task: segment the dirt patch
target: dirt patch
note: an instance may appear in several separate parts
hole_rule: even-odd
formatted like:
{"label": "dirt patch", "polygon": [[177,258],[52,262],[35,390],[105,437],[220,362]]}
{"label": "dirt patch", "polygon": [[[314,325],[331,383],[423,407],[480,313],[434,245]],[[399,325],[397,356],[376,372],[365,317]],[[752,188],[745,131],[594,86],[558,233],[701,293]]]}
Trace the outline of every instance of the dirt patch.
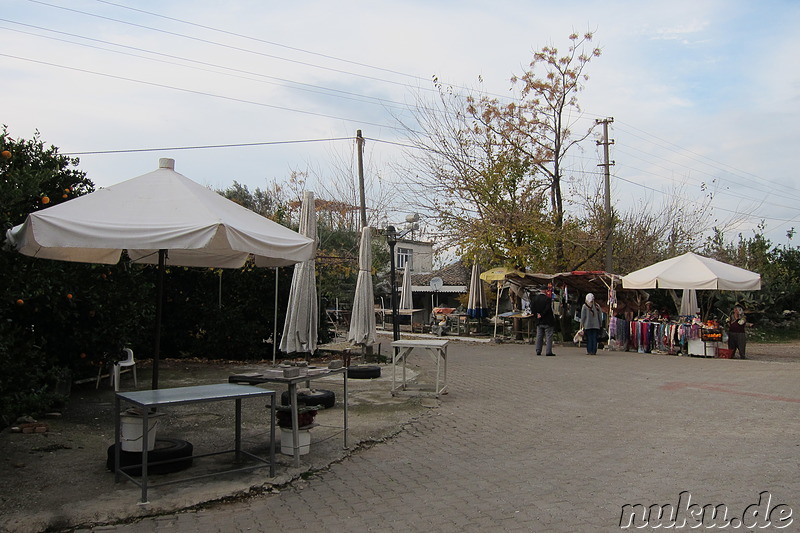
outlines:
{"label": "dirt patch", "polygon": [[[140,490],[130,482],[114,483],[114,474],[106,469],[107,450],[114,440],[114,393],[105,379],[98,390],[93,382],[73,387],[69,403],[58,416],[41,420],[49,427],[46,433],[12,433],[9,427],[0,432],[0,478],[5,481],[0,489],[0,531],[27,532],[71,530],[77,526],[109,524],[130,518],[160,514],[232,497],[242,497],[253,491],[262,491],[288,483],[310,470],[322,469],[348,455],[360,445],[382,440],[396,433],[405,424],[429,411],[418,398],[395,398],[390,395],[391,371],[385,369],[380,379],[348,380],[348,449],[343,448],[342,376],[338,375],[312,381],[315,388],[335,391],[338,399],[335,408],[319,411],[312,434],[311,453],[302,458],[300,467],[295,467],[291,456],[276,454],[276,477],[268,478],[268,469],[177,484],[150,490],[150,505],[138,506]],[[181,439],[192,443],[195,453],[213,451],[232,445],[234,422],[233,402],[210,402],[171,407],[159,423],[158,436]],[[272,363],[186,360],[163,360],[160,365],[160,387],[165,388],[226,382],[231,374],[259,371]],[[266,456],[269,441],[267,400],[254,399],[242,401],[242,436],[244,448]],[[198,468],[222,470],[213,461],[225,462],[224,457],[197,460],[190,475],[199,475]],[[144,360],[138,368],[140,389],[149,389],[150,369]],[[128,374],[121,380],[124,390],[133,390],[132,378]],[[277,384],[278,397],[285,387]],[[166,474],[165,479],[180,474]]]}

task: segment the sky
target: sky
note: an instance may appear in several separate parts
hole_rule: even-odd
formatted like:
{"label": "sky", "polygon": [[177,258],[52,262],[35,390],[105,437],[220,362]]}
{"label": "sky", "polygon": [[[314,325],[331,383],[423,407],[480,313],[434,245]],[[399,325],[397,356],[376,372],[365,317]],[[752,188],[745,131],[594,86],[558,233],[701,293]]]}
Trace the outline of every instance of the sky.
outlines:
{"label": "sky", "polygon": [[[611,117],[612,200],[619,209],[649,201],[655,206],[674,198],[691,210],[711,192],[714,221],[731,223],[726,237],[750,236],[760,223],[774,244],[798,244],[786,236],[791,227],[800,229],[800,181],[794,160],[800,114],[800,66],[795,57],[800,49],[800,2],[793,0],[629,0],[544,2],[537,0],[313,1],[229,0],[223,3],[200,0],[0,0],[1,119],[12,137],[31,138],[37,130],[44,141],[80,158],[80,167],[99,188],[155,170],[161,157],[174,157],[177,171],[204,185],[224,190],[235,181],[252,189],[285,182],[293,171],[310,172],[309,189],[354,162],[356,130],[366,136],[367,180],[395,180],[392,169],[408,155],[405,133],[397,125],[419,98],[433,97],[433,76],[462,92],[476,87],[480,76],[484,90],[503,99],[509,92],[510,78],[526,69],[534,51],[549,44],[566,49],[569,34],[591,32],[603,53],[588,66],[589,79],[579,97],[583,115],[576,118],[576,129],[586,130],[598,119]],[[574,171],[601,180],[602,152],[592,137],[570,162]]]}

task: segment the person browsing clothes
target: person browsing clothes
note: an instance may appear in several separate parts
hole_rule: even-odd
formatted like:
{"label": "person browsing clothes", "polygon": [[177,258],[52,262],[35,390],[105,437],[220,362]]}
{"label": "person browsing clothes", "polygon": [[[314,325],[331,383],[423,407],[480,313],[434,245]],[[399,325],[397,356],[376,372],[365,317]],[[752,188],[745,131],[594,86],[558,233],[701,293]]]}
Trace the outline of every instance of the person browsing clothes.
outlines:
{"label": "person browsing clothes", "polygon": [[593,293],[588,293],[585,298],[585,302],[581,310],[580,327],[583,332],[586,343],[587,354],[596,356],[598,347],[598,339],[602,325],[601,312],[599,305],[596,304]]}

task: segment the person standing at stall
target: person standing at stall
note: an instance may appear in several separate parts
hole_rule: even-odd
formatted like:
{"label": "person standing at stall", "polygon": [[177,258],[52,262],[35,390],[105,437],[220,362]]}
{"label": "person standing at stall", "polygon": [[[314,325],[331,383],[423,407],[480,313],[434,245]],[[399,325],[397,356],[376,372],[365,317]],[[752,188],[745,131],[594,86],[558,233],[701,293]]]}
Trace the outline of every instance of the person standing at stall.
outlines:
{"label": "person standing at stall", "polygon": [[581,311],[580,328],[583,330],[586,343],[587,354],[596,356],[598,347],[598,339],[602,325],[601,311],[599,306],[595,302],[593,293],[588,293],[585,298],[585,303],[582,307]]}
{"label": "person standing at stall", "polygon": [[542,352],[543,340],[545,345],[545,356],[555,356],[552,349],[555,318],[552,308],[552,300],[545,294],[539,293],[532,299],[532,310],[536,315],[537,319],[535,349],[537,356],[541,356]]}
{"label": "person standing at stall", "polygon": [[745,330],[746,324],[746,318],[742,307],[737,304],[734,307],[728,321],[728,347],[731,351],[731,358],[734,358],[737,350],[741,359],[747,359],[746,354],[746,334]]}

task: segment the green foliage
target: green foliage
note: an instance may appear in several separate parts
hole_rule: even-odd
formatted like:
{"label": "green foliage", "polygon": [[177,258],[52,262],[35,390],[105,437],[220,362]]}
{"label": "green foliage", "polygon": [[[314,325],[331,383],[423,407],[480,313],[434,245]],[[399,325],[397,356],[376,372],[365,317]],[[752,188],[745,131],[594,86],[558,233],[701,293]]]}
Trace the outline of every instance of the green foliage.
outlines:
{"label": "green foliage", "polygon": [[[165,285],[166,301],[163,314],[162,354],[166,357],[196,357],[214,359],[272,359],[272,343],[267,341],[273,336],[275,295],[275,268],[260,268],[248,263],[243,269],[232,270],[173,267],[167,269]],[[280,267],[278,283],[279,337],[281,332],[293,269]]]}

